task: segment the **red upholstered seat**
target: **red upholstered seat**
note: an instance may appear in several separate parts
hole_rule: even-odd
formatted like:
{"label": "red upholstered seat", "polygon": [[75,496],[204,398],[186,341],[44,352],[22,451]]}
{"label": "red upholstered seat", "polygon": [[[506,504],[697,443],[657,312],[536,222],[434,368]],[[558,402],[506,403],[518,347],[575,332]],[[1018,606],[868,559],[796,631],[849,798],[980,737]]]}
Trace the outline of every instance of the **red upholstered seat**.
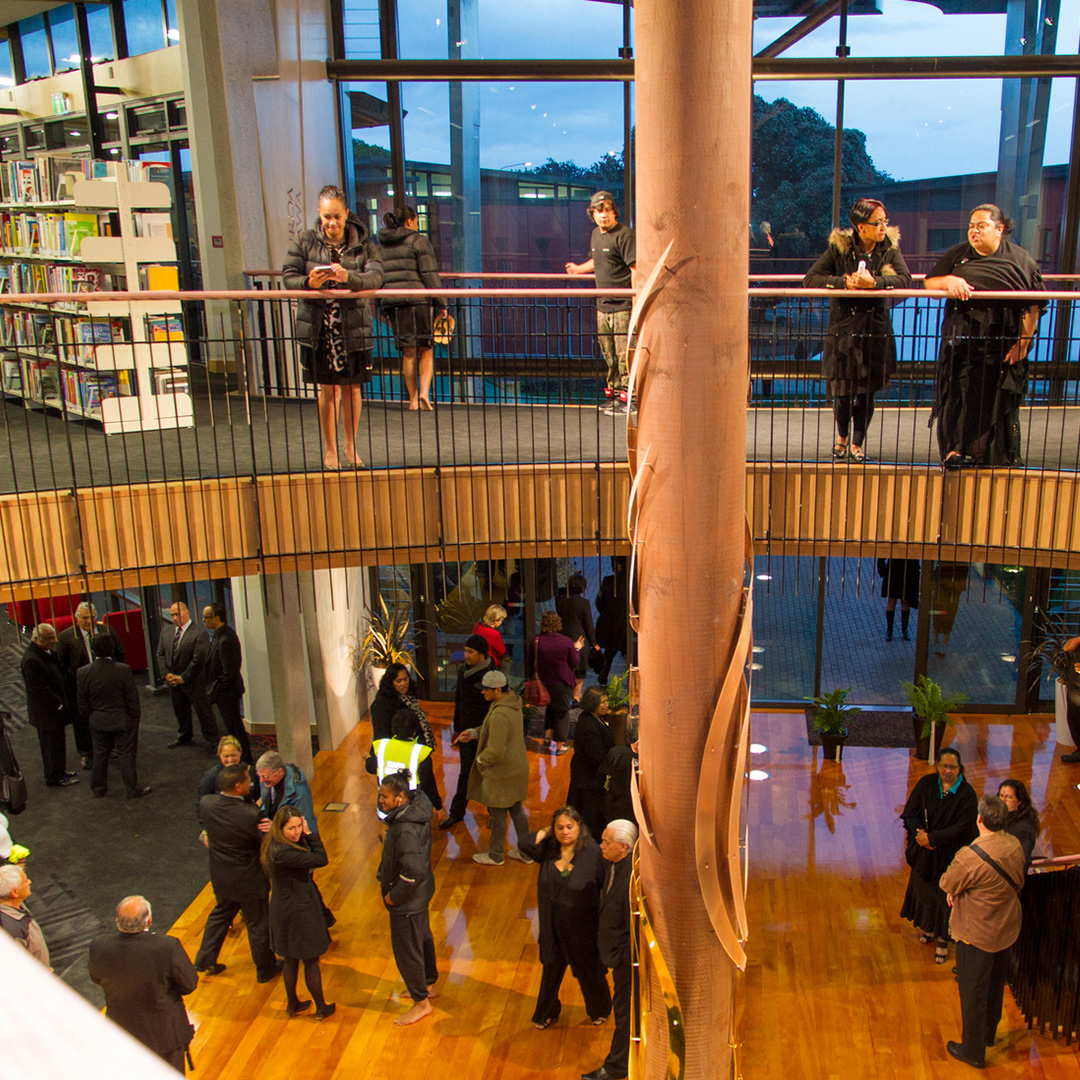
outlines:
{"label": "red upholstered seat", "polygon": [[142,610],[137,608],[123,611],[105,613],[101,620],[113,628],[124,645],[125,653],[125,662],[134,671],[146,670],[149,666],[144,630]]}

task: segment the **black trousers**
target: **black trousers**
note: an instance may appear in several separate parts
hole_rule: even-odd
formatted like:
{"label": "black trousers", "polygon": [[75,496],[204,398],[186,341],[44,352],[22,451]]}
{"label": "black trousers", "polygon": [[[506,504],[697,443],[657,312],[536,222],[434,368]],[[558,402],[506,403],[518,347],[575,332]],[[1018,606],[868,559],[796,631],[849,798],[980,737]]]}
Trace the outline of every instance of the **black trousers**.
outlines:
{"label": "black trousers", "polygon": [[627,1077],[631,1028],[632,964],[629,959],[611,969],[613,985],[612,1004],[615,1026],[610,1049],[603,1066],[612,1078]]}
{"label": "black trousers", "polygon": [[468,799],[467,792],[469,778],[477,751],[477,742],[473,741],[458,744],[460,768],[456,791],[451,802],[449,812],[452,817],[463,818],[467,810]]}
{"label": "black trousers", "polygon": [[[593,955],[588,961],[571,961],[569,965],[582,990],[587,1012],[591,1020],[604,1019],[611,1013],[612,1001],[606,978],[606,969],[601,965],[597,956]],[[561,959],[543,964],[541,983],[533,1019],[534,1024],[559,1017],[561,1010],[559,991],[568,963]]]}
{"label": "black trousers", "polygon": [[964,1057],[971,1061],[980,1062],[984,1060],[986,1048],[995,1042],[997,1028],[1001,1018],[1010,949],[1005,949],[998,952],[987,952],[963,942],[957,942],[957,968],[963,1026],[962,1043]]}
{"label": "black trousers", "polygon": [[1067,694],[1066,701],[1067,724],[1074,745],[1080,750],[1080,702],[1074,703]]}
{"label": "black trousers", "polygon": [[36,728],[41,752],[46,785],[57,785],[63,780],[66,770],[66,735],[65,728],[61,727]]}
{"label": "black trousers", "polygon": [[243,913],[250,951],[258,976],[269,976],[276,970],[276,958],[271,948],[269,933],[269,899],[240,901],[228,899],[216,898],[216,904],[207,919],[201,944],[195,959],[196,968],[208,967],[217,962],[218,955],[237,912]]}
{"label": "black trousers", "polygon": [[422,911],[411,913],[397,913],[390,911],[391,948],[399,971],[414,1003],[428,998],[428,987],[436,982],[438,977],[435,949],[429,921],[429,912],[426,905]]}
{"label": "black trousers", "polygon": [[127,794],[133,794],[139,787],[136,762],[138,743],[138,723],[123,731],[92,731],[92,756],[91,787],[94,792],[106,793],[108,785],[108,764],[111,751],[115,748],[118,756],[121,775]]}
{"label": "black trousers", "polygon": [[76,709],[72,719],[72,726],[76,748],[80,756],[90,756],[93,752],[92,734],[88,719],[81,717]]}
{"label": "black trousers", "polygon": [[874,410],[874,393],[865,392],[853,395],[835,395],[834,400],[834,416],[839,437],[847,439],[852,421],[854,422],[854,430],[851,441],[860,447],[864,445],[866,435]]}
{"label": "black trousers", "polygon": [[228,695],[219,693],[214,702],[220,714],[226,734],[234,736],[241,745],[241,758],[245,763],[254,764],[248,734],[244,724],[241,709],[242,696]]}
{"label": "black trousers", "polygon": [[198,718],[203,736],[216,750],[218,738],[218,730],[212,709],[202,686],[192,688],[172,688],[171,693],[172,706],[178,723],[178,739],[187,740],[193,739],[192,709],[193,705]]}

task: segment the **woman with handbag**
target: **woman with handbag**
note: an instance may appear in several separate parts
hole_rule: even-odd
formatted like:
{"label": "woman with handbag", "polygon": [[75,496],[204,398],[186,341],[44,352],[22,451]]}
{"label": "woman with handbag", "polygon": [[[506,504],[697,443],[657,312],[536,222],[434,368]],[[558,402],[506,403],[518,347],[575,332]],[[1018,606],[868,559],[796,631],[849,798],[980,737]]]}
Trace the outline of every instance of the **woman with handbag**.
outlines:
{"label": "woman with handbag", "polygon": [[563,627],[561,617],[553,611],[548,611],[541,618],[540,632],[533,638],[527,651],[527,663],[530,676],[525,688],[526,703],[536,706],[543,704],[540,688],[549,696],[546,705],[544,740],[552,745],[557,756],[568,752],[569,714],[580,656],[579,650],[584,646],[584,638],[579,637],[576,643],[561,632]]}

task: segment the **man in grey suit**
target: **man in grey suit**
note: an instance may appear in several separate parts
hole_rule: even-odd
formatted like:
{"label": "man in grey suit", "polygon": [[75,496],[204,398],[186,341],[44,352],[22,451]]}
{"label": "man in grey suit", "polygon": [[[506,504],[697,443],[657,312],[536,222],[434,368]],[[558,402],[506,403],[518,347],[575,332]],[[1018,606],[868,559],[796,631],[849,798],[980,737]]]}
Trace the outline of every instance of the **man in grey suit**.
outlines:
{"label": "man in grey suit", "polygon": [[178,723],[178,737],[167,746],[171,749],[193,742],[192,707],[198,715],[201,731],[211,751],[216,751],[218,735],[217,725],[209,702],[206,696],[206,667],[209,651],[209,639],[206,630],[192,622],[188,608],[184,603],[177,601],[172,604],[170,610],[173,626],[163,628],[157,651],[158,660],[166,682],[170,686],[173,709]]}
{"label": "man in grey suit", "polygon": [[246,801],[251,788],[249,767],[242,762],[224,767],[218,777],[219,793],[203,796],[198,809],[209,851],[210,876],[216,903],[207,920],[201,945],[195,959],[196,970],[214,975],[226,969],[217,959],[229,928],[238,911],[242,911],[258,982],[269,982],[282,969],[269,944],[269,884],[260,862],[261,832],[259,828],[259,808]]}
{"label": "man in grey suit", "polygon": [[77,705],[79,714],[87,725],[93,741],[91,783],[93,794],[99,798],[107,795],[108,765],[111,750],[115,748],[128,799],[141,797],[151,793],[151,787],[141,787],[138,782],[136,762],[141,705],[137,688],[130,667],[113,659],[115,645],[112,635],[102,632],[92,638],[91,647],[95,660],[77,671]]}
{"label": "man in grey suit", "polygon": [[[77,671],[92,662],[91,642],[98,633],[105,633],[112,636],[114,645],[112,654],[115,660],[122,662],[126,659],[124,646],[116,632],[106,624],[98,622],[94,606],[86,601],[76,607],[74,624],[57,635],[56,653],[64,678],[70,704],[73,709],[77,701]],[[83,769],[90,769],[92,764],[92,736],[84,718],[77,711],[71,723]]]}
{"label": "man in grey suit", "polygon": [[199,979],[178,938],[150,933],[152,918],[151,906],[142,896],[128,896],[116,908],[116,923],[119,933],[95,938],[89,946],[89,972],[91,979],[102,987],[105,996],[106,1016],[183,1074],[185,1052],[194,1034],[182,998],[196,988]]}

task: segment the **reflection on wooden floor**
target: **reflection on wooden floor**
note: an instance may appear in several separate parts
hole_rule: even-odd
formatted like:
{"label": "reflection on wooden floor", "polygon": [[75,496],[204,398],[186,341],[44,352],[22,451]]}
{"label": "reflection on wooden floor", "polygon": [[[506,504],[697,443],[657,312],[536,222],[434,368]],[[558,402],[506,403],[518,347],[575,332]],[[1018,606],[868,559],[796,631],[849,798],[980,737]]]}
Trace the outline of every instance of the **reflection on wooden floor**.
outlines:
{"label": "reflection on wooden floor", "polygon": [[[317,879],[338,920],[323,967],[328,1000],[337,1000],[338,1014],[321,1025],[308,1016],[286,1021],[281,980],[258,986],[243,933],[231,935],[220,957],[228,971],[206,979],[187,1001],[198,1032],[192,1048],[198,1076],[206,1080],[256,1072],[265,1080],[366,1076],[376,1080],[570,1078],[598,1066],[606,1053],[612,1028],[591,1028],[573,979],[564,984],[563,1020],[544,1033],[529,1023],[540,975],[535,938],[535,869],[508,860],[502,869],[476,866],[469,856],[486,848],[487,830],[471,816],[450,835],[435,831],[433,845],[437,889],[431,908],[441,974],[435,1017],[408,1029],[392,1023],[409,1006],[390,953],[388,928],[375,880],[379,848],[374,812],[375,781],[362,769],[371,729],[365,721],[336,752],[319,755],[314,798],[331,862]],[[802,714],[758,714],[753,719],[753,740],[769,747],[753,760],[770,778],[752,785],[750,808],[750,965],[740,981],[740,1070],[745,1080],[862,1080],[964,1076],[969,1069],[947,1057],[944,1043],[960,1034],[959,1004],[950,964],[939,968],[898,915],[906,880],[898,812],[925,767],[902,750],[847,748],[842,770],[807,746]],[[965,718],[950,741],[962,751],[977,791],[1010,775],[1027,782],[1046,823],[1039,847],[1055,854],[1080,852],[1080,768],[1057,763],[1051,725],[1043,718]],[[1078,1052],[1046,1037],[1030,1036],[1007,994],[1007,1016],[988,1062],[995,1077],[1077,1077]],[[546,823],[565,797],[570,759],[530,755],[533,771],[527,805],[534,828]],[[444,794],[456,784],[457,754],[449,746],[448,706],[432,705],[439,741],[435,767]],[[207,888],[172,929],[194,956],[213,898]],[[333,799],[349,804],[340,814],[320,810]],[[192,858],[202,857],[193,833]]]}
{"label": "reflection on wooden floor", "polygon": [[[739,986],[742,1002],[742,1075],[747,1080],[783,1077],[787,1080],[892,1080],[976,1075],[946,1054],[945,1042],[960,1037],[960,1008],[951,964],[935,966],[932,949],[917,944],[910,924],[898,918],[907,878],[899,813],[911,788],[929,768],[900,749],[846,748],[842,768],[808,747],[801,714],[755,714],[752,735],[768,751],[753,755],[754,767],[769,772],[769,779],[752,785],[749,816],[750,885],[748,903],[751,931],[748,969]],[[1080,767],[1061,764],[1047,717],[964,717],[947,741],[962,751],[968,777],[980,795],[1010,775],[1027,783],[1044,823],[1037,851],[1056,855],[1080,852]],[[1048,1037],[1029,1035],[1009,993],[996,1047],[987,1053],[988,1076],[1022,1078],[1077,1078],[1078,1051]]]}

